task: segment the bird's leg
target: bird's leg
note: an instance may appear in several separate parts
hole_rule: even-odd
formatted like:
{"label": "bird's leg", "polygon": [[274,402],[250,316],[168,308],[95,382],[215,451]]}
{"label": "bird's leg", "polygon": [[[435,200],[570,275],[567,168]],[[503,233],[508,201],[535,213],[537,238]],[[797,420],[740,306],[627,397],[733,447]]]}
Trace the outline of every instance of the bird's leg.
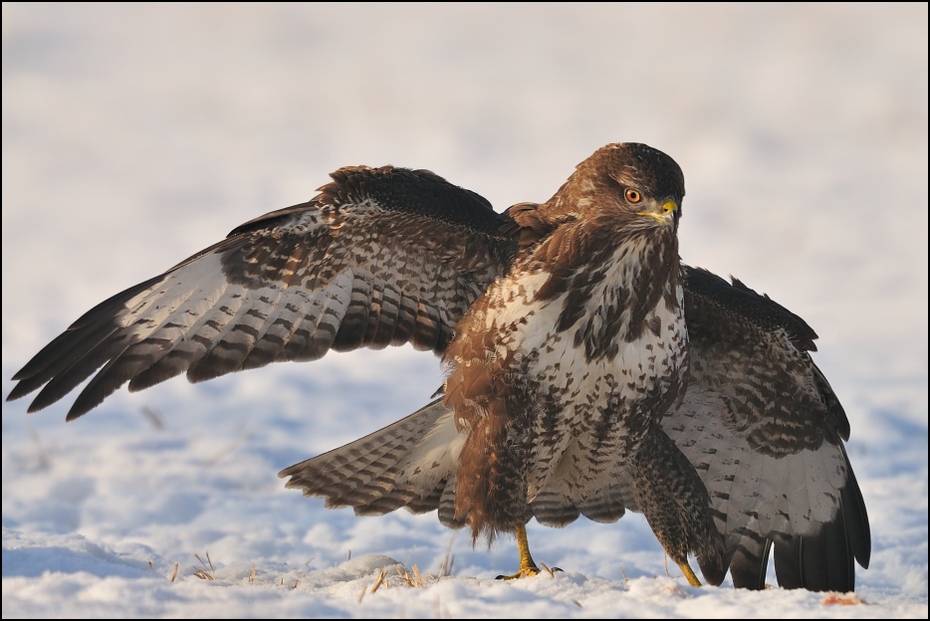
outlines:
{"label": "bird's leg", "polygon": [[702,586],[702,584],[696,575],[690,567],[687,561],[683,561],[682,563],[677,563],[679,567],[688,581],[691,586],[698,587]]}
{"label": "bird's leg", "polygon": [[713,521],[709,496],[695,469],[670,438],[657,427],[652,427],[644,436],[634,459],[629,461],[630,472],[635,482],[634,495],[636,502],[665,551],[681,570],[691,586],[701,586],[701,582],[688,564],[688,552],[694,552],[706,582],[719,586],[727,572],[724,541]]}
{"label": "bird's leg", "polygon": [[530,553],[525,525],[522,524],[515,527],[515,531],[520,559],[520,568],[515,574],[497,576],[497,579],[509,580],[534,576],[540,573],[540,570],[535,563]]}

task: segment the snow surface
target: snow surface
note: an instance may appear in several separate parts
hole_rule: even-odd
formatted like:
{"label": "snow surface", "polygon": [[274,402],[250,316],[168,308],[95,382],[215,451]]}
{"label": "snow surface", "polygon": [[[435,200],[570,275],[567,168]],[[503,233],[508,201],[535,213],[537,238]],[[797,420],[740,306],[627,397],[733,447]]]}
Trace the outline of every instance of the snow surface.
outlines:
{"label": "snow surface", "polygon": [[[433,515],[360,518],[284,488],[277,471],[368,433],[424,405],[443,379],[435,357],[406,348],[327,355],[321,362],[277,365],[192,386],[179,378],[135,395],[121,390],[88,416],[66,426],[63,419],[71,398],[29,417],[26,400],[3,404],[3,617],[721,617],[926,618],[928,613],[927,400],[927,4],[510,4],[110,5],[3,3],[3,392],[9,394],[12,374],[87,308],[220,239],[233,227],[267,211],[305,201],[340,165],[359,164],[426,167],[504,207],[518,201],[545,201],[583,158],[607,142],[643,141],[665,150],[682,165],[688,182],[680,240],[685,261],[740,278],[804,317],[820,334],[818,361],[847,409],[853,432],[848,447],[872,519],[872,567],[858,572],[858,601],[802,591],[690,588],[674,566],[667,576],[663,552],[640,515],[607,526],[582,520],[558,531],[530,523],[530,543],[537,560],[566,571],[508,583],[492,579],[518,565],[513,541],[472,549],[468,535],[443,528]],[[382,568],[390,578],[371,593]]]}

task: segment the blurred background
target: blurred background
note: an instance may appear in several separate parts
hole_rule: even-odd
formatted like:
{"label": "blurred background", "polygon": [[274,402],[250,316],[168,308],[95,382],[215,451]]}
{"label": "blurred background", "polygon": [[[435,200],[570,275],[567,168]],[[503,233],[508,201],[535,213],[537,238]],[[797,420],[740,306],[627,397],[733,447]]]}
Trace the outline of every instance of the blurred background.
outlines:
{"label": "blurred background", "polygon": [[[518,201],[545,201],[583,159],[605,143],[640,140],[670,153],[685,171],[687,190],[680,233],[683,260],[744,281],[805,318],[821,337],[816,358],[847,408],[854,433],[849,449],[878,531],[923,527],[923,586],[926,590],[927,406],[927,3],[723,4],[690,3],[2,4],[3,55],[2,320],[4,394],[9,394],[11,375],[81,313],[108,296],[168,268],[255,216],[309,199],[341,165],[425,167],[488,198],[499,211]],[[330,356],[313,364],[280,365],[191,387],[180,378],[135,396],[122,390],[82,421],[63,425],[70,399],[27,418],[25,401],[3,404],[3,526],[92,533],[107,542],[132,537],[158,549],[190,551],[242,532],[260,488],[280,511],[313,513],[279,533],[283,548],[301,541],[315,554],[339,556],[348,545],[340,527],[313,537],[302,533],[331,514],[282,486],[276,470],[381,427],[424,404],[443,379],[438,364],[431,356],[404,348]],[[584,540],[593,560],[575,559],[576,566],[615,575],[616,548],[658,545],[624,540],[626,529],[586,525],[547,533],[554,551]],[[188,534],[146,532],[142,510],[156,523],[167,510],[182,524],[215,510],[223,518]],[[235,450],[215,479],[178,461],[225,455]],[[186,487],[197,491],[173,504],[149,506],[161,494]],[[396,518],[434,531],[437,543],[446,533],[431,518]],[[381,522],[355,522],[350,513],[339,522],[357,536]],[[245,484],[241,506],[224,506],[212,489],[232,497]],[[118,492],[133,509],[115,510],[108,499]],[[155,431],[143,412],[156,412],[167,432]],[[901,497],[918,499],[910,509],[901,509]]]}

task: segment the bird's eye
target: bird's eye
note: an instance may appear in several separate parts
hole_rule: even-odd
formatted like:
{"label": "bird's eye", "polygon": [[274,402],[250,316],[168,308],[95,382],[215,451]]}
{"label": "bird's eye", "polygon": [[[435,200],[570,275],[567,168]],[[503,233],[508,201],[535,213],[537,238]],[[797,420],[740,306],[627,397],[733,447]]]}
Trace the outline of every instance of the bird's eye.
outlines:
{"label": "bird's eye", "polygon": [[640,192],[631,188],[625,190],[625,199],[631,203],[638,203],[642,200],[642,196]]}

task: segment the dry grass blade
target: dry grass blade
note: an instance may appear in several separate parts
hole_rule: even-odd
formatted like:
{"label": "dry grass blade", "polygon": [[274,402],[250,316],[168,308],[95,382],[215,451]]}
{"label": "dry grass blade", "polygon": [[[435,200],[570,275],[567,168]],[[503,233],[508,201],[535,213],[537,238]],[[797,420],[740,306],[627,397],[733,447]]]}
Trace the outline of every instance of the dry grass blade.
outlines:
{"label": "dry grass blade", "polygon": [[452,553],[452,547],[458,533],[458,531],[455,531],[449,541],[448,547],[438,574],[437,579],[440,579],[446,576],[451,576],[453,571],[454,557]]}
{"label": "dry grass blade", "polygon": [[256,567],[254,563],[252,563],[251,568],[250,574],[248,578],[248,583],[253,583],[255,579],[256,573],[257,572]]}
{"label": "dry grass blade", "polygon": [[398,574],[403,581],[406,585],[406,586],[410,587],[414,586],[412,577],[407,569],[404,567],[402,572],[400,567],[396,569]]}
{"label": "dry grass blade", "polygon": [[413,565],[412,573],[402,566],[395,569],[405,585],[409,588],[424,588],[424,581],[417,565]]}
{"label": "dry grass blade", "polygon": [[145,417],[155,429],[161,430],[165,428],[165,424],[163,419],[159,413],[152,408],[145,405],[142,409],[142,413]]}
{"label": "dry grass blade", "polygon": [[197,553],[194,554],[195,558],[200,562],[203,567],[202,569],[195,568],[194,575],[202,579],[211,580],[215,580],[215,571],[208,552],[206,552],[207,562],[206,564]]}
{"label": "dry grass blade", "polygon": [[377,577],[375,582],[370,591],[371,593],[375,593],[378,589],[384,582],[386,575],[385,569],[380,569]]}
{"label": "dry grass blade", "polygon": [[454,561],[454,557],[451,553],[447,553],[444,558],[438,573],[438,577],[440,578],[452,575],[452,570]]}
{"label": "dry grass blade", "polygon": [[179,567],[179,563],[177,561],[174,565],[174,569],[172,574],[170,578],[170,582],[174,582],[178,574]]}

